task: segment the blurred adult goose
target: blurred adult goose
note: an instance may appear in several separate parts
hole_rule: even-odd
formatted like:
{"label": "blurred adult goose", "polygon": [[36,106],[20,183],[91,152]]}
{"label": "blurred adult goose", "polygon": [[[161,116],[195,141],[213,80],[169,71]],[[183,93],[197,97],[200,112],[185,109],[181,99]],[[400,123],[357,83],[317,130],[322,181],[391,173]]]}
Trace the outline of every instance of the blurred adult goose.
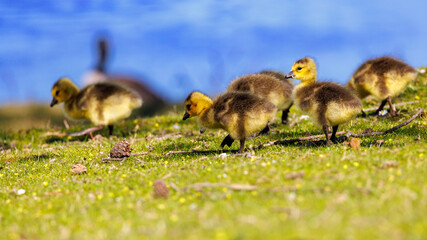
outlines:
{"label": "blurred adult goose", "polygon": [[100,38],[98,42],[98,59],[95,68],[83,77],[83,83],[85,86],[101,82],[114,82],[124,86],[136,92],[140,95],[144,102],[144,108],[148,107],[155,108],[164,104],[165,104],[164,100],[157,94],[142,82],[144,81],[133,77],[124,75],[117,75],[107,74],[106,68],[106,64],[109,53],[108,43],[106,38]]}

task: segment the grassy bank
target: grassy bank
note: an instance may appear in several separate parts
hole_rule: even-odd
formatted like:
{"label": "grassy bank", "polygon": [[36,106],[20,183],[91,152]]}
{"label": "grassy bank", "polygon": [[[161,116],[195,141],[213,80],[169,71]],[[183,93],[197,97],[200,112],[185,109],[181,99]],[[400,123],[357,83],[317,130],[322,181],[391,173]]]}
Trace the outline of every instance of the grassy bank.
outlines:
{"label": "grassy bank", "polygon": [[[99,137],[96,142],[84,137],[78,138],[62,137],[59,133],[81,130],[91,125],[74,125],[69,129],[35,129],[19,131],[1,131],[0,178],[0,227],[2,236],[11,239],[163,239],[167,238],[186,239],[367,239],[423,239],[427,234],[427,156],[427,128],[425,115],[416,119],[407,126],[387,135],[362,138],[359,151],[349,145],[351,138],[330,147],[320,142],[301,142],[284,146],[274,145],[240,155],[232,153],[180,154],[165,154],[170,151],[185,150],[217,150],[226,132],[209,130],[201,135],[195,119],[182,121],[183,109],[177,109],[156,117],[131,120],[117,124],[114,138]],[[398,107],[402,114],[395,118],[359,117],[339,128],[361,133],[366,129],[385,130],[405,121],[419,108],[427,109],[427,89],[424,80],[410,86],[395,102],[419,100],[419,103]],[[292,126],[275,124],[270,135],[249,139],[245,147],[256,146],[271,141],[294,138],[323,133],[311,121],[303,118],[298,110],[292,108],[289,118]],[[130,156],[127,160],[105,163],[101,160],[108,157],[111,147],[124,138],[130,141],[134,153],[145,152],[152,148],[148,155]],[[154,197],[153,183],[161,178],[170,190],[166,198]],[[72,174],[71,169],[77,162],[88,168],[84,174]],[[379,103],[369,99],[364,106],[375,106]],[[239,148],[236,141],[231,149]],[[106,137],[107,129],[100,133]],[[211,183],[202,187],[199,183]]]}

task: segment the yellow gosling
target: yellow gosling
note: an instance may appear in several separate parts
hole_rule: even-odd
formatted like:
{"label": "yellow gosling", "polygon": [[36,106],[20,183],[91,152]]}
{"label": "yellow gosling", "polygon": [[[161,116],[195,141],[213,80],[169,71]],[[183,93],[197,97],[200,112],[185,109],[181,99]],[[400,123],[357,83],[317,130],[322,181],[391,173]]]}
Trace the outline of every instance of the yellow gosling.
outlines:
{"label": "yellow gosling", "polygon": [[354,73],[346,86],[355,93],[358,97],[362,99],[370,95],[382,101],[381,104],[374,114],[377,115],[383,108],[388,101],[390,108],[391,117],[396,115],[396,111],[392,103],[392,98],[403,92],[406,88],[409,82],[415,79],[417,74],[415,69],[407,64],[401,61],[391,57],[382,57],[368,60],[361,65]]}
{"label": "yellow gosling", "polygon": [[106,82],[93,84],[86,87],[81,90],[68,78],[60,78],[53,86],[51,91],[53,98],[50,105],[51,107],[59,103],[64,103],[64,112],[70,119],[87,119],[99,127],[90,129],[77,133],[69,134],[72,136],[79,136],[87,134],[92,134],[93,131],[101,129],[105,126],[108,126],[110,136],[112,135],[113,129],[113,123],[126,118],[129,117],[133,109],[140,107],[142,104],[142,100],[139,95],[128,89],[116,84]]}
{"label": "yellow gosling", "polygon": [[[323,129],[328,145],[331,141],[336,143],[336,134],[339,125],[350,120],[358,113],[362,110],[362,105],[360,100],[344,87],[338,84],[330,82],[316,82],[317,76],[316,64],[313,59],[306,57],[295,62],[292,67],[291,72],[286,76],[289,78],[294,78],[302,81],[293,89],[294,104],[299,107],[302,111],[307,113],[315,123]],[[333,131],[329,140],[328,136],[328,130],[329,126],[332,126]]]}
{"label": "yellow gosling", "polygon": [[240,140],[239,154],[244,151],[245,139],[252,134],[257,132],[266,127],[270,119],[274,117],[277,110],[273,103],[250,93],[236,92],[231,92],[223,94],[213,100],[204,94],[199,92],[191,92],[185,101],[185,113],[182,120],[185,120],[191,117],[198,116],[199,123],[204,127],[216,129],[218,128],[223,129],[230,134],[224,138],[221,144],[222,149],[226,144],[230,147],[234,140]]}

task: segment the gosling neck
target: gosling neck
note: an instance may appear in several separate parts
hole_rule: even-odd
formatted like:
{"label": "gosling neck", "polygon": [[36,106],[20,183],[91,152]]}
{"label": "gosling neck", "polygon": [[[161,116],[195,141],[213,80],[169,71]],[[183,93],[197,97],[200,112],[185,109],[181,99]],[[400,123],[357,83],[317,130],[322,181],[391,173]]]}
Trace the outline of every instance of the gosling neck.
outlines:
{"label": "gosling neck", "polygon": [[219,127],[217,121],[216,121],[214,116],[214,112],[212,108],[212,104],[211,104],[204,106],[200,112],[199,116],[198,114],[199,123],[203,126],[209,128],[217,128]]}
{"label": "gosling neck", "polygon": [[77,96],[80,91],[80,89],[73,83],[72,82],[67,90],[68,92],[68,99],[64,102],[68,102],[73,100]]}
{"label": "gosling neck", "polygon": [[317,71],[315,66],[312,67],[310,67],[304,74],[300,74],[300,78],[299,79],[297,75],[297,77],[301,82],[302,85],[306,85],[313,84],[316,82],[317,78]]}
{"label": "gosling neck", "polygon": [[212,99],[206,96],[205,96],[200,99],[199,100],[197,104],[197,115],[201,116],[202,115],[209,109],[212,107],[213,103]]}
{"label": "gosling neck", "polygon": [[307,85],[314,84],[316,82],[316,78],[314,77],[312,78],[310,78],[302,79],[300,85]]}

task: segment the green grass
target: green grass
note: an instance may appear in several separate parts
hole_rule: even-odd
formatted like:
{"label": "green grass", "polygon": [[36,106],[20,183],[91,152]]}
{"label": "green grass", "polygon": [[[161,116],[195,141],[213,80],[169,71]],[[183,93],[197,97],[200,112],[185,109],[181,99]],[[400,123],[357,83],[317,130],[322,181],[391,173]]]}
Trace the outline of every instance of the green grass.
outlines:
{"label": "green grass", "polygon": [[[218,153],[165,155],[169,151],[198,149],[203,150],[217,150],[226,132],[209,130],[200,135],[195,119],[181,121],[183,111],[177,110],[157,117],[130,120],[116,124],[115,137],[94,142],[86,137],[76,138],[45,136],[48,131],[70,132],[86,128],[91,125],[75,125],[68,129],[35,129],[16,131],[0,131],[0,137],[3,149],[0,154],[0,231],[3,239],[255,239],[424,239],[427,235],[427,141],[426,116],[415,119],[411,124],[385,136],[366,137],[362,139],[360,151],[356,151],[346,144],[312,146],[303,142],[286,146],[274,145],[241,155],[229,153],[223,158]],[[396,118],[359,117],[339,128],[361,133],[364,129],[385,130],[406,120],[420,107],[427,109],[427,88],[421,80],[416,85],[412,85],[395,102],[410,101],[417,97],[421,103],[399,107],[403,113]],[[277,124],[270,135],[247,140],[246,147],[259,145],[266,142],[323,133],[309,120],[303,120],[292,127]],[[101,159],[108,157],[110,148],[124,137],[130,141],[134,152],[141,152],[153,147],[151,154],[129,158],[122,162],[103,163]],[[178,189],[200,182],[253,185],[257,190],[242,191],[221,187],[204,188],[201,192],[193,189],[183,191]],[[153,181],[163,179],[170,188],[170,196],[164,200],[153,197]],[[87,174],[74,175],[69,171],[77,162],[87,166]],[[291,122],[299,120],[301,113],[293,108],[290,115]],[[304,170],[303,178],[289,178],[289,174]],[[375,106],[378,102],[367,100],[365,106]],[[25,194],[18,194],[18,189],[25,189]],[[239,148],[236,141],[231,149]],[[106,137],[107,129],[100,133]]]}

